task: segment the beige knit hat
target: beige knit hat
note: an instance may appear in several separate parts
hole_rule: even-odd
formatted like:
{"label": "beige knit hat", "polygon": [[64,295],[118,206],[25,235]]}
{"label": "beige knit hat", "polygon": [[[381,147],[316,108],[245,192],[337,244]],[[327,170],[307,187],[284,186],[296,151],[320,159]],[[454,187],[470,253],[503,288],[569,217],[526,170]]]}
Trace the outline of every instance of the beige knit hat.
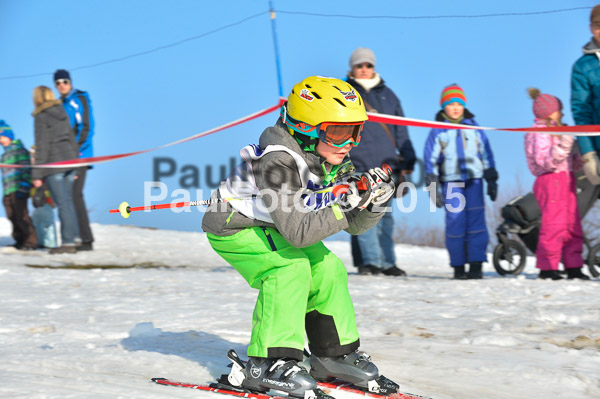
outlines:
{"label": "beige knit hat", "polygon": [[350,58],[349,63],[350,68],[352,68],[356,65],[366,62],[370,63],[374,66],[376,65],[376,61],[375,56],[372,50],[368,48],[359,47],[353,52]]}

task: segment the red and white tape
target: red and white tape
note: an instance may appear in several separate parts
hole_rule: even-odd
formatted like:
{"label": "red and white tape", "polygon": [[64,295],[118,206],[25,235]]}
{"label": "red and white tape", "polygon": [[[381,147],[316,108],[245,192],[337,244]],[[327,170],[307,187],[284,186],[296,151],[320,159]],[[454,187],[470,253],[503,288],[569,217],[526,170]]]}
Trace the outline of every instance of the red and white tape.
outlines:
{"label": "red and white tape", "polygon": [[425,120],[416,119],[376,113],[367,112],[370,121],[374,122],[399,125],[430,128],[455,129],[484,130],[501,131],[528,132],[538,132],[567,135],[590,136],[595,136],[600,135],[600,125],[584,125],[566,126],[544,127],[508,128],[499,128],[459,124],[444,122],[433,122]]}
{"label": "red and white tape", "polygon": [[[430,121],[368,112],[369,121],[389,124],[430,128],[444,128],[461,129],[497,131],[530,132],[538,132],[567,135],[588,136],[595,136],[600,135],[600,125],[586,125],[551,127],[499,128]],[[0,167],[18,168],[22,167],[51,168],[79,167],[93,165],[133,156],[154,151],[197,139],[244,123],[278,110],[287,99],[281,97],[278,104],[215,128],[169,143],[150,149],[119,154],[84,158],[30,166],[26,165],[0,164]]]}
{"label": "red and white tape", "polygon": [[111,155],[90,157],[56,162],[45,164],[29,165],[0,164],[0,167],[20,168],[23,167],[46,168],[58,168],[73,167],[73,168],[98,164],[124,158],[146,153],[166,148],[190,141],[239,125],[268,114],[279,109],[283,102],[281,101],[277,105],[267,108],[244,117],[209,130],[172,142],[154,148],[126,153]]}

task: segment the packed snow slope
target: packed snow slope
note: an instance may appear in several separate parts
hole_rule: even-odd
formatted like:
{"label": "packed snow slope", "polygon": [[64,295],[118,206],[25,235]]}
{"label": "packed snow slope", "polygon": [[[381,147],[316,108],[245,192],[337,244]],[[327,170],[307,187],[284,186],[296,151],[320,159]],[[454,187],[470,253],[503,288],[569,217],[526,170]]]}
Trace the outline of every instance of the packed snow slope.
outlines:
{"label": "packed snow slope", "polygon": [[[212,251],[204,234],[94,224],[95,251],[70,255],[49,255],[43,251],[20,252],[7,248],[0,249],[0,398],[214,398],[216,394],[149,383],[150,377],[162,377],[198,383],[207,383],[226,371],[226,351],[233,347],[243,357],[250,337],[251,315],[257,293],[229,266]],[[386,376],[398,382],[403,390],[439,399],[548,398],[600,398],[600,281],[537,281],[534,259],[530,259],[524,274],[516,278],[500,277],[486,264],[484,281],[452,281],[445,250],[397,244],[398,265],[406,270],[410,277],[358,276],[352,266],[348,242],[334,241],[325,243],[348,265],[350,291],[353,296],[362,345]],[[0,246],[12,244],[9,221],[0,218]],[[337,395],[349,399],[352,394]]]}

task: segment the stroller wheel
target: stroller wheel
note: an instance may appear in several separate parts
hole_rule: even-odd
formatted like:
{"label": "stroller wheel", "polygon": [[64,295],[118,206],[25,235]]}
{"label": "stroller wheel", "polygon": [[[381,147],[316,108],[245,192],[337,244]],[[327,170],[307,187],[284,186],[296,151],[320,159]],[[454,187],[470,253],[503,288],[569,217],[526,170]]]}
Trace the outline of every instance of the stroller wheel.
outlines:
{"label": "stroller wheel", "polygon": [[526,266],[526,250],[524,246],[515,240],[507,240],[503,243],[499,243],[495,248],[493,254],[493,264],[498,274],[503,275],[509,274],[516,275],[520,274]]}
{"label": "stroller wheel", "polygon": [[600,244],[597,244],[590,249],[588,254],[587,263],[590,274],[594,277],[600,276]]}

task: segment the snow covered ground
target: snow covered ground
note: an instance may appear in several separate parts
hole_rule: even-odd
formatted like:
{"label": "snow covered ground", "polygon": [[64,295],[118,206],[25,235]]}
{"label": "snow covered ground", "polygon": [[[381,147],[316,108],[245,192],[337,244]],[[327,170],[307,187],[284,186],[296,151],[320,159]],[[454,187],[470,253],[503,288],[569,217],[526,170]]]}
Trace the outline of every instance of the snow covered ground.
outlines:
{"label": "snow covered ground", "polygon": [[[216,394],[157,385],[148,381],[152,377],[163,377],[199,383],[208,382],[226,371],[226,351],[232,347],[244,356],[250,333],[252,309],[257,292],[248,287],[243,279],[210,249],[204,234],[94,224],[95,252],[51,256],[42,251],[21,253],[5,248],[0,251],[0,398],[214,398]],[[445,250],[399,245],[396,250],[400,266],[409,272],[408,279],[357,275],[350,265],[349,285],[354,300],[363,350],[368,351],[386,376],[400,383],[402,390],[437,398],[600,398],[600,281],[538,281],[531,258],[523,276],[501,278],[486,264],[484,281],[452,281]],[[326,244],[349,265],[349,242],[333,241]],[[11,244],[9,221],[0,218],[0,246]],[[62,268],[78,265],[83,269]]]}

